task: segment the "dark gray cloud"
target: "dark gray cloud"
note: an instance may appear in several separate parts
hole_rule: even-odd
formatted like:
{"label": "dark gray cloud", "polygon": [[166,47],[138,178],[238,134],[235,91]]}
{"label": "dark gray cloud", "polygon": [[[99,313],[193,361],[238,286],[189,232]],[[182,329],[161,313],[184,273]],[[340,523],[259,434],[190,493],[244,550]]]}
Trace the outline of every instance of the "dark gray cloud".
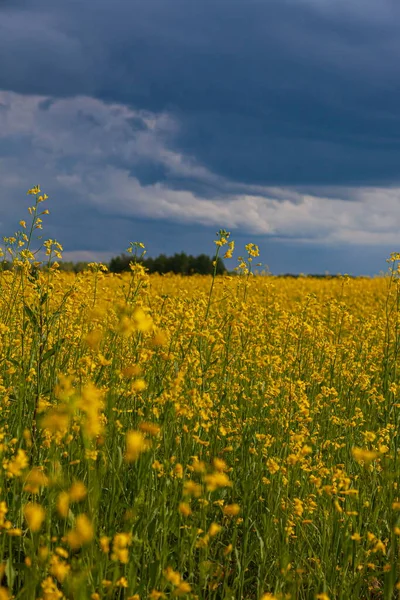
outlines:
{"label": "dark gray cloud", "polygon": [[244,182],[279,185],[316,184],[377,184],[397,182],[400,157],[400,83],[398,78],[400,6],[388,0],[345,3],[340,1],[261,0],[135,0],[94,1],[80,0],[61,4],[43,0],[37,2],[20,2],[17,7],[1,9],[0,80],[4,88],[24,93],[49,94],[53,96],[84,94],[153,111],[169,111],[180,121],[181,130],[174,140],[176,149],[192,155],[211,170],[229,178]]}
{"label": "dark gray cloud", "polygon": [[[74,0],[65,2],[15,0],[0,3],[0,87],[16,94],[0,95],[0,174],[8,199],[0,203],[2,224],[17,214],[16,191],[32,186],[34,173],[59,200],[54,213],[61,223],[51,231],[74,251],[120,252],[122,240],[135,227],[158,241],[157,251],[186,249],[207,250],[200,242],[210,238],[217,223],[258,236],[273,259],[271,267],[280,270],[336,270],[343,270],[345,259],[356,266],[361,248],[371,247],[382,262],[388,246],[394,243],[400,222],[399,193],[400,135],[400,82],[398,78],[400,6],[389,0],[299,0]],[[351,242],[353,250],[339,248]],[[294,247],[298,253],[291,264]]]}

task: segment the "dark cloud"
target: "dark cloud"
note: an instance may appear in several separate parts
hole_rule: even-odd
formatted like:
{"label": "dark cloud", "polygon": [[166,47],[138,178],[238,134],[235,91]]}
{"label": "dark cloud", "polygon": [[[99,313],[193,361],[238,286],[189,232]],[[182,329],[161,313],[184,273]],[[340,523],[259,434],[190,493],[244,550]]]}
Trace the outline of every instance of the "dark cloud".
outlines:
{"label": "dark cloud", "polygon": [[20,2],[17,9],[3,8],[0,24],[0,80],[5,88],[24,93],[41,93],[58,96],[86,94],[152,111],[169,111],[178,117],[182,129],[173,142],[177,149],[194,156],[211,170],[238,181],[279,185],[314,184],[372,184],[397,182],[400,157],[400,84],[398,77],[400,42],[398,35],[400,7],[390,1],[357,3],[274,0],[263,2],[256,0],[151,0],[77,1],[61,4],[43,0],[38,2]]}
{"label": "dark cloud", "polygon": [[[142,186],[152,185],[153,184],[160,181],[164,181],[168,179],[168,173],[165,165],[159,163],[148,161],[140,161],[131,171],[132,176],[136,177]],[[192,189],[193,181],[190,180],[186,185],[181,187],[180,189]],[[121,165],[120,161],[116,160],[116,164]]]}
{"label": "dark cloud", "polygon": [[[244,216],[231,221],[255,232],[260,221],[269,237],[259,239],[272,271],[358,270],[368,261],[368,272],[379,271],[387,253],[382,244],[387,209],[393,211],[398,199],[389,190],[399,185],[400,143],[400,82],[398,78],[400,6],[389,0],[301,0],[76,0],[61,3],[47,0],[0,2],[0,88],[40,99],[13,112],[11,104],[20,102],[19,96],[0,105],[0,116],[8,131],[0,140],[0,168],[6,190],[29,188],[35,172],[56,199],[52,233],[70,248],[96,252],[121,251],[121,240],[147,237],[153,245],[152,254],[180,250],[204,252],[215,228],[207,211],[217,211],[215,219],[225,219],[224,202]],[[376,200],[358,194],[357,187],[387,187],[384,207],[358,225],[358,247],[339,248],[341,239],[348,242],[364,214],[353,204],[366,202],[371,211]],[[380,250],[364,251],[362,228],[379,235]],[[352,205],[342,223],[331,207],[337,199]],[[11,222],[19,211],[12,200],[3,215],[2,224]],[[72,105],[59,103],[59,98],[89,97]],[[172,125],[151,122],[164,114],[172,117]],[[324,251],[323,240],[329,230],[332,245]],[[396,212],[392,225],[392,239],[400,217]],[[314,246],[300,245],[309,236]],[[320,198],[306,203],[304,195]]]}

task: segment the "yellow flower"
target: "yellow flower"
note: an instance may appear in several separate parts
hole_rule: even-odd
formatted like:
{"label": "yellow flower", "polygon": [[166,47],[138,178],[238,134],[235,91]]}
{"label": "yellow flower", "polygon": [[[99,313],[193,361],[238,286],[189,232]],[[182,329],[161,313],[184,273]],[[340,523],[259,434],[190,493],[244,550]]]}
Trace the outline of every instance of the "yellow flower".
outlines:
{"label": "yellow flower", "polygon": [[192,496],[198,498],[200,497],[202,493],[202,489],[201,485],[191,480],[187,480],[189,481],[185,481],[183,488],[183,494],[186,496]]}
{"label": "yellow flower", "polygon": [[164,571],[164,575],[168,582],[169,582],[176,586],[180,584],[181,578],[180,574],[172,569],[171,567],[166,567],[168,568]]}
{"label": "yellow flower", "polygon": [[176,571],[175,571],[170,567],[166,567],[168,568],[164,571],[164,575],[168,582],[172,584],[175,588],[174,595],[179,596],[183,595],[191,591],[191,586],[186,582],[182,581],[181,575]]}
{"label": "yellow flower", "polygon": [[11,597],[8,589],[2,586],[1,588],[0,586],[0,600],[10,600]]}
{"label": "yellow flower", "polygon": [[175,590],[174,589],[173,595],[179,597],[187,594],[191,592],[191,587],[189,583],[184,581],[181,581],[180,583]]}
{"label": "yellow flower", "polygon": [[209,528],[209,529],[208,533],[210,537],[213,537],[219,533],[222,529],[222,527],[218,524],[216,523],[212,523]]}
{"label": "yellow flower", "polygon": [[110,542],[111,538],[107,536],[102,536],[100,539],[100,546],[103,553],[108,554],[110,551]]}
{"label": "yellow flower", "polygon": [[93,349],[98,350],[100,346],[101,341],[103,337],[103,332],[99,329],[93,329],[93,330],[89,332],[86,336],[85,340],[88,346]]}
{"label": "yellow flower", "polygon": [[236,516],[238,515],[240,511],[240,507],[239,505],[234,503],[235,504],[226,505],[223,509],[223,511],[224,515],[229,516]]}
{"label": "yellow flower", "polygon": [[42,506],[36,503],[30,503],[24,506],[24,516],[28,526],[31,531],[35,533],[39,531],[45,518],[45,511]]}
{"label": "yellow flower", "polygon": [[227,465],[225,461],[219,458],[215,458],[213,461],[213,464],[216,470],[219,471],[226,471],[227,469]]}
{"label": "yellow flower", "polygon": [[94,536],[93,526],[91,522],[88,517],[84,513],[77,516],[75,523],[75,527],[67,533],[67,542],[72,549],[77,549],[91,542]]}
{"label": "yellow flower", "polygon": [[232,241],[228,243],[228,250],[226,251],[224,255],[224,259],[228,259],[232,258],[233,253],[235,245],[235,243],[236,242]]}
{"label": "yellow flower", "polygon": [[177,463],[174,467],[173,471],[176,478],[181,479],[183,478],[183,466],[179,463]]}
{"label": "yellow flower", "polygon": [[137,460],[142,453],[148,449],[148,443],[145,438],[141,431],[128,431],[126,438],[126,447],[125,460],[128,462],[132,462]]}
{"label": "yellow flower", "polygon": [[130,365],[126,367],[125,367],[121,370],[121,374],[125,377],[129,378],[133,376],[137,376],[141,374],[142,370],[140,366],[136,364],[134,365]]}
{"label": "yellow flower", "polygon": [[270,474],[274,474],[278,472],[280,468],[280,467],[277,461],[271,458],[270,457],[267,461],[267,467]]}
{"label": "yellow flower", "polygon": [[304,511],[304,506],[302,500],[298,498],[295,498],[293,501],[294,509],[293,507],[294,513],[298,516],[302,516],[302,515]]}
{"label": "yellow flower", "polygon": [[152,346],[164,346],[167,344],[168,340],[167,336],[165,332],[160,330],[155,333],[151,341]]}
{"label": "yellow flower", "polygon": [[36,186],[32,188],[27,191],[27,195],[35,195],[40,194],[41,190],[39,185]]}
{"label": "yellow flower", "polygon": [[342,513],[343,511],[342,507],[340,505],[338,500],[335,500],[333,504],[334,504],[334,506],[337,511],[337,512]]}
{"label": "yellow flower", "polygon": [[144,422],[139,425],[139,429],[144,432],[147,433],[152,436],[156,436],[160,433],[161,429],[157,424],[148,422]]}
{"label": "yellow flower", "polygon": [[90,440],[100,435],[103,429],[102,421],[100,417],[103,406],[103,392],[97,388],[91,381],[82,388],[81,395],[76,404],[85,416],[83,424],[83,429],[86,435]]}
{"label": "yellow flower", "polygon": [[[86,448],[85,451],[85,457],[87,460],[91,460],[96,461],[98,456],[98,451],[96,450],[91,450],[88,448]],[[73,464],[72,462],[71,464]]]}
{"label": "yellow flower", "polygon": [[259,249],[257,245],[253,243],[250,243],[246,245],[245,248],[247,252],[250,257],[258,257],[259,255]]}
{"label": "yellow flower", "polygon": [[49,548],[46,546],[40,546],[38,549],[38,558],[41,563],[47,562],[45,561],[47,560],[49,553]]}
{"label": "yellow flower", "polygon": [[59,559],[55,554],[50,561],[50,574],[54,576],[61,584],[68,575],[70,570],[70,566],[64,561]]}
{"label": "yellow flower", "polygon": [[48,485],[48,479],[41,468],[35,467],[28,473],[26,478],[24,487],[24,491],[29,492],[33,494],[38,494],[41,487],[44,487]]}
{"label": "yellow flower", "polygon": [[113,543],[113,547],[111,557],[112,560],[121,562],[123,564],[127,564],[129,561],[128,548],[131,544],[131,534],[125,533],[119,533],[114,536]]}
{"label": "yellow flower", "polygon": [[132,391],[139,392],[140,392],[146,389],[147,385],[145,381],[146,380],[139,378],[141,379],[137,379],[132,382],[131,387]]}
{"label": "yellow flower", "polygon": [[77,481],[72,484],[72,485],[69,491],[69,498],[71,502],[79,502],[83,500],[86,496],[87,495],[87,491],[85,486],[82,482],[78,481]]}
{"label": "yellow flower", "polygon": [[111,359],[107,359],[105,356],[100,353],[98,355],[98,360],[100,365],[103,366],[109,366],[112,364],[112,360]]}
{"label": "yellow flower", "polygon": [[364,449],[356,447],[353,447],[352,452],[354,458],[357,462],[362,463],[368,465],[377,458],[378,454],[377,452],[368,450],[369,449]]}
{"label": "yellow flower", "polygon": [[61,557],[66,558],[69,556],[68,551],[61,547],[56,547],[55,552],[55,553]]}
{"label": "yellow flower", "polygon": [[233,546],[234,545],[230,544],[226,546],[224,550],[224,554],[225,556],[229,555],[232,551],[233,550]]}
{"label": "yellow flower", "polygon": [[150,316],[144,312],[142,308],[136,308],[133,314],[132,318],[137,330],[141,332],[146,332],[153,328],[153,322]]}
{"label": "yellow flower", "polygon": [[0,504],[0,527],[4,527],[5,525],[5,518],[8,511],[8,509],[5,501],[1,501]]}
{"label": "yellow flower", "polygon": [[65,434],[69,428],[71,417],[69,410],[66,406],[60,405],[56,408],[51,410],[45,415],[41,421],[41,427],[48,430],[53,434],[57,433],[61,433]]}
{"label": "yellow flower", "polygon": [[386,547],[384,543],[380,540],[378,540],[374,546],[372,550],[373,553],[381,552],[382,554],[386,554]]}
{"label": "yellow flower", "polygon": [[64,598],[62,592],[58,589],[57,585],[51,577],[47,577],[41,584],[43,591],[43,600],[60,600]]}
{"label": "yellow flower", "polygon": [[7,529],[7,533],[11,536],[18,537],[22,536],[22,530],[19,528],[14,528],[10,529]]}
{"label": "yellow flower", "polygon": [[69,511],[69,506],[70,500],[69,495],[68,493],[64,491],[59,494],[57,500],[56,507],[59,514],[62,518],[67,518]]}
{"label": "yellow flower", "polygon": [[229,479],[228,475],[221,471],[219,471],[214,473],[206,475],[204,478],[206,485],[208,491],[214,491],[219,488],[226,487],[231,487],[232,483]]}
{"label": "yellow flower", "polygon": [[149,595],[149,599],[152,600],[158,600],[166,598],[166,595],[162,592],[153,589],[151,593]]}
{"label": "yellow flower", "polygon": [[8,476],[13,477],[17,477],[21,476],[22,472],[28,467],[29,463],[28,458],[24,450],[18,449],[15,457],[4,465],[7,471]]}
{"label": "yellow flower", "polygon": [[189,505],[185,502],[181,502],[178,509],[180,513],[181,514],[185,517],[189,517],[192,512],[192,511]]}

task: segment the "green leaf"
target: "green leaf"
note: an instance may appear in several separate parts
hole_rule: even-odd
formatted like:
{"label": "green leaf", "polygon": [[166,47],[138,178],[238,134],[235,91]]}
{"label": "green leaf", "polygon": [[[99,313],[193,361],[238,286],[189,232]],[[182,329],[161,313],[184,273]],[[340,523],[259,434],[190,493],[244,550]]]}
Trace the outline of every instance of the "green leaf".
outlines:
{"label": "green leaf", "polygon": [[38,329],[38,323],[37,318],[35,314],[31,308],[28,305],[24,304],[24,310],[30,321],[35,329]]}
{"label": "green leaf", "polygon": [[21,366],[20,362],[19,362],[13,358],[9,357],[8,356],[7,361],[8,361],[15,366],[15,367],[20,368]]}
{"label": "green leaf", "polygon": [[53,347],[46,351],[42,357],[42,363],[43,363],[50,358],[57,352],[58,352],[62,345],[65,340],[65,338],[60,338],[62,339],[57,340]]}
{"label": "green leaf", "polygon": [[123,463],[123,455],[121,447],[118,447],[118,457],[117,461],[118,465],[118,469],[120,469]]}
{"label": "green leaf", "polygon": [[5,574],[7,578],[8,588],[12,589],[14,582],[16,574],[16,573],[15,569],[14,569],[11,561],[9,557],[6,562],[5,570]]}
{"label": "green leaf", "polygon": [[44,293],[40,300],[40,304],[43,305],[46,301],[48,298],[48,294],[46,291],[45,295]]}

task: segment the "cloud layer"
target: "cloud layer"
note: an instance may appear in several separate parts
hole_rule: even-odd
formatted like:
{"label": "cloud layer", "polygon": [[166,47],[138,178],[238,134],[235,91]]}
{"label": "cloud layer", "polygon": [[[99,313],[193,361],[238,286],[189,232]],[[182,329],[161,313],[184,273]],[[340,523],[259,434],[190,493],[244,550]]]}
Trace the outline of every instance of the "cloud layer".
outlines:
{"label": "cloud layer", "polygon": [[223,226],[233,230],[242,228],[251,234],[272,236],[281,239],[290,238],[302,243],[395,244],[400,223],[400,190],[383,188],[329,189],[330,195],[318,194],[289,188],[239,184],[212,172],[193,157],[183,155],[172,149],[179,130],[179,123],[166,113],[151,113],[86,97],[59,99],[0,92],[0,172],[3,186],[12,197],[20,191],[21,178],[32,183],[40,176],[53,191],[56,203],[58,195],[70,208],[79,205],[101,214],[122,217],[161,220],[216,227]]}
{"label": "cloud layer", "polygon": [[0,156],[2,226],[9,227],[20,214],[17,198],[38,179],[54,198],[54,212],[60,224],[51,226],[60,238],[66,238],[73,253],[121,251],[116,245],[133,229],[158,233],[170,252],[179,240],[190,251],[188,235],[202,251],[201,237],[222,226],[290,248],[296,246],[307,264],[306,245],[334,249],[375,247],[382,258],[388,247],[395,249],[400,221],[400,84],[397,77],[400,48],[398,30],[400,7],[389,0],[377,4],[371,0],[269,0],[205,0],[99,1],[77,0],[72,3],[18,0],[4,3],[0,9],[0,55],[8,58],[0,62]]}
{"label": "cloud layer", "polygon": [[0,55],[9,57],[0,66],[0,80],[4,88],[27,94],[37,93],[60,97],[86,95],[151,111],[172,113],[182,125],[174,143],[181,152],[192,154],[214,172],[234,180],[262,184],[381,185],[398,181],[400,119],[399,114],[400,86],[398,78],[400,7],[389,0],[360,2],[287,0],[232,0],[229,4],[224,0],[139,0],[134,3],[124,0],[98,0],[95,7],[87,0],[63,4],[40,0],[36,3],[23,2],[2,11],[0,26]]}

